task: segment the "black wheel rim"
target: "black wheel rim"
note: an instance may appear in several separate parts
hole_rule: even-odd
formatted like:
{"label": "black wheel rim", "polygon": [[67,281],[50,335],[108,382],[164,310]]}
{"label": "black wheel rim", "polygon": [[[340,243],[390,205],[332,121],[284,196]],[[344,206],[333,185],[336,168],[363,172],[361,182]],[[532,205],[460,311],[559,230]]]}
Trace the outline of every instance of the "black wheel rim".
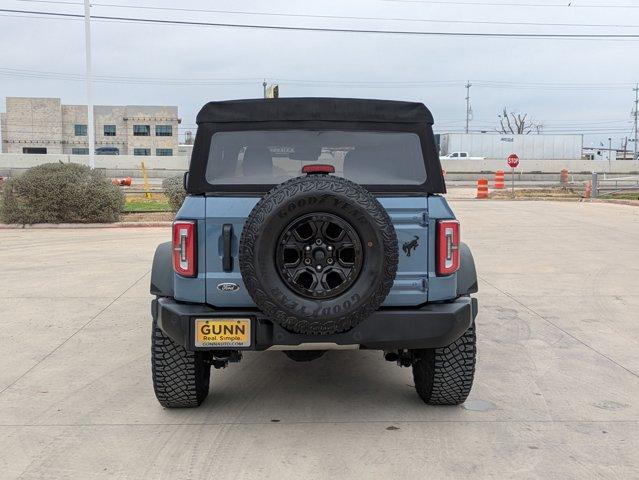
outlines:
{"label": "black wheel rim", "polygon": [[300,217],[287,226],[279,238],[276,255],[276,264],[281,277],[291,290],[307,298],[322,299],[334,297],[346,291],[356,280],[363,264],[363,253],[359,236],[350,224],[338,216],[327,213],[314,213]]}

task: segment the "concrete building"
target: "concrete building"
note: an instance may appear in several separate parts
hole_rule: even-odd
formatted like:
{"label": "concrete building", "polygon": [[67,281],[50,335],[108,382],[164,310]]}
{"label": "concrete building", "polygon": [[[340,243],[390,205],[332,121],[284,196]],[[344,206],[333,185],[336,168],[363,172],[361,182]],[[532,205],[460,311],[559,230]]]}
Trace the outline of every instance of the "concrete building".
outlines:
{"label": "concrete building", "polygon": [[[87,105],[63,105],[59,98],[6,97],[6,113],[0,114],[0,129],[3,153],[68,154],[88,155],[87,116]],[[148,106],[129,105],[125,106],[94,106],[95,144],[96,154],[115,155],[144,155],[172,156],[178,154],[178,126],[180,122],[176,106]]]}

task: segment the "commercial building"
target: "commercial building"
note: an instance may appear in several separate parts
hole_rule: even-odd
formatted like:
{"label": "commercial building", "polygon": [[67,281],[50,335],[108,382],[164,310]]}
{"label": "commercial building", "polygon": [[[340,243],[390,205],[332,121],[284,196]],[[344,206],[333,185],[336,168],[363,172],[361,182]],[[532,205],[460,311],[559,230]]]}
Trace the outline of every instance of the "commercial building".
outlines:
{"label": "commercial building", "polygon": [[[63,105],[59,98],[6,97],[6,112],[0,115],[0,131],[2,138],[2,153],[57,154],[88,154],[87,105]],[[172,156],[178,154],[178,126],[180,122],[177,106],[149,106],[128,105],[124,106],[94,106],[95,146],[96,154],[115,155],[144,155]]]}

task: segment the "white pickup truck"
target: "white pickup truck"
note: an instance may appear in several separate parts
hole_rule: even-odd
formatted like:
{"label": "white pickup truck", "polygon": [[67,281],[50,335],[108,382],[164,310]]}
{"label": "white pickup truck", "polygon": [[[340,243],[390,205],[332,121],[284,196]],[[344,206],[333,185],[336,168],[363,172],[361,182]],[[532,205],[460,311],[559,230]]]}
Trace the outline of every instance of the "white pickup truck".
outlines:
{"label": "white pickup truck", "polygon": [[443,156],[440,156],[440,160],[445,159],[454,159],[475,160],[485,160],[485,157],[479,157],[469,156],[468,152],[452,152],[447,155]]}

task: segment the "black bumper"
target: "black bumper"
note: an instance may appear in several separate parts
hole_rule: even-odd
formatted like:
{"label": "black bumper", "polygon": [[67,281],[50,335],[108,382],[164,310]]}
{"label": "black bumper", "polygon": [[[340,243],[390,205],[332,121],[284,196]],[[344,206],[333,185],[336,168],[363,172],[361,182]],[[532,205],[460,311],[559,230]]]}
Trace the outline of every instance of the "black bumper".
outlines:
{"label": "black bumper", "polygon": [[470,326],[476,317],[478,305],[476,298],[462,297],[452,302],[446,303],[428,304],[418,308],[391,308],[378,310],[367,319],[350,331],[338,334],[317,336],[292,333],[267,319],[259,310],[249,309],[217,309],[206,305],[181,303],[169,298],[159,298],[152,301],[152,314],[158,325],[171,339],[189,350],[216,350],[216,348],[195,348],[194,335],[195,318],[251,318],[251,346],[238,350],[264,350],[274,347],[285,350],[288,345],[292,348],[305,344],[328,344],[327,348],[354,346],[365,349],[387,350],[443,347],[450,344],[460,337]]}

